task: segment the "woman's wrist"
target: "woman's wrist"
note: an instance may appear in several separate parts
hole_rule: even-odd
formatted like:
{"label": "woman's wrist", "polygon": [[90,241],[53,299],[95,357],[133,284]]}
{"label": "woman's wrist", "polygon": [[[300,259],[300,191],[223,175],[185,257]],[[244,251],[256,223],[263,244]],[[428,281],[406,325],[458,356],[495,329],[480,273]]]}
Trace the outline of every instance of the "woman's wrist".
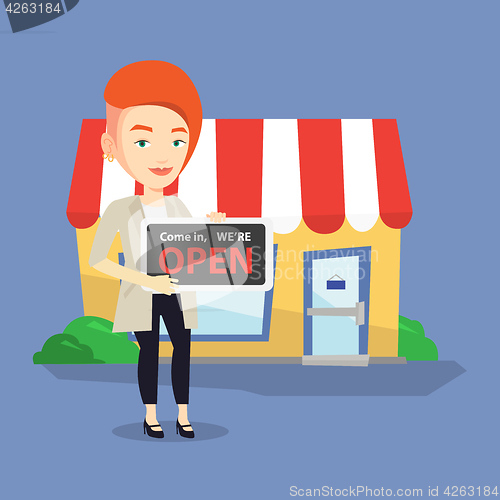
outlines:
{"label": "woman's wrist", "polygon": [[148,274],[142,274],[141,272],[141,286],[148,288],[153,288],[153,284],[154,276],[146,275]]}

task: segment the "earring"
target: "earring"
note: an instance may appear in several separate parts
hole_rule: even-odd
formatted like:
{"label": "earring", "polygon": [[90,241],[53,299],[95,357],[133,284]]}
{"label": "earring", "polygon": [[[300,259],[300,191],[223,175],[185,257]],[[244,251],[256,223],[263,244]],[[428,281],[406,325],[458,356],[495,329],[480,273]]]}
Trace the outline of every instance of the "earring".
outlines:
{"label": "earring", "polygon": [[102,155],[103,159],[108,159],[109,162],[112,162],[114,160],[114,156],[110,153],[108,154],[104,154]]}

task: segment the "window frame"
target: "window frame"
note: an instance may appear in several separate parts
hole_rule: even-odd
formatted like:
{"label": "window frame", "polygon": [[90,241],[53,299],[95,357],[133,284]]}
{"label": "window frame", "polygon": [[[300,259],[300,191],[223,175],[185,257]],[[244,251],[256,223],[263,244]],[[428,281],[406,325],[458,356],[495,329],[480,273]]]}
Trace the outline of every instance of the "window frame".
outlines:
{"label": "window frame", "polygon": [[[197,334],[195,329],[192,330],[191,337],[191,341],[197,341],[202,342],[211,341],[215,342],[226,341],[232,342],[237,341],[245,342],[252,341],[269,342],[271,318],[273,297],[274,293],[276,264],[277,256],[278,244],[273,243],[273,260],[274,264],[273,273],[273,285],[271,289],[265,292],[251,291],[245,293],[264,293],[264,303],[262,321],[262,330],[260,334],[240,334],[236,333],[226,334]],[[168,334],[160,334],[160,342],[170,342],[170,338]],[[134,332],[128,332],[128,339],[135,342],[137,341]],[[123,266],[123,254],[119,254],[119,261]]]}

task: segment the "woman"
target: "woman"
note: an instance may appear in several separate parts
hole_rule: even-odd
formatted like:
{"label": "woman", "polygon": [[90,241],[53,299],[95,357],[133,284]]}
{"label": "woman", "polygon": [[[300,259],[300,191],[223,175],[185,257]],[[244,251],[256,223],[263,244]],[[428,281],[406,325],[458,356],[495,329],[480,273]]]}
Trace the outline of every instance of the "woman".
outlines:
{"label": "woman", "polygon": [[[191,328],[197,328],[196,298],[194,292],[176,292],[177,280],[168,275],[150,276],[140,272],[140,222],[146,217],[190,217],[189,211],[177,196],[163,196],[163,189],[175,181],[190,159],[197,143],[202,125],[202,108],[196,88],[187,75],[179,67],[163,61],[141,61],[126,66],[113,75],[105,89],[107,129],[101,139],[103,157],[111,161],[117,160],[122,168],[139,183],[144,186],[144,194],[117,200],[110,204],[101,218],[92,247],[89,264],[97,270],[122,281],[115,315],[113,331],[134,331],[140,346],[138,377],[140,393],[147,410],[143,426],[149,436],[161,438],[164,434],[156,416],[158,381],[159,327],[160,315],[165,322],[173,345],[172,366],[172,386],[178,409],[176,431],[185,437],[195,437],[188,419],[187,408],[189,397],[190,343]],[[106,257],[117,232],[119,232],[125,259],[125,266],[118,265]],[[225,220],[225,213],[210,212],[210,221],[220,222]]]}

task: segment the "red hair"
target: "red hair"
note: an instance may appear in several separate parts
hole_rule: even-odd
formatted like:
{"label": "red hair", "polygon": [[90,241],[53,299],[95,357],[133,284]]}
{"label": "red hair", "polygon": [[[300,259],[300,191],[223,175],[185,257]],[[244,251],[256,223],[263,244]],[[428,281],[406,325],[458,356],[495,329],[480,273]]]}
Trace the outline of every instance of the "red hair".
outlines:
{"label": "red hair", "polygon": [[193,83],[186,73],[178,67],[165,61],[150,60],[132,63],[118,70],[111,78],[106,86],[104,93],[104,98],[107,104],[107,122],[111,125],[109,133],[116,139],[118,117],[122,110],[129,107],[143,105],[157,105],[169,108],[179,114],[187,123],[189,130],[189,137],[188,150],[181,171],[183,170],[193,153],[200,134],[202,123],[202,108],[198,93]]}

